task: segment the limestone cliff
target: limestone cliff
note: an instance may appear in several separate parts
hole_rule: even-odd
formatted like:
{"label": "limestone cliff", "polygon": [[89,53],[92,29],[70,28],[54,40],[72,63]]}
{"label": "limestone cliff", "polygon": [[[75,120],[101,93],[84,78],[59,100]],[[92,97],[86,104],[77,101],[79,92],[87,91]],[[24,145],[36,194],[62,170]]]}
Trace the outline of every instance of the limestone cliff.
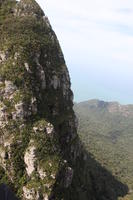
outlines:
{"label": "limestone cliff", "polygon": [[[77,124],[73,110],[73,95],[70,86],[70,80],[69,75],[59,43],[55,34],[50,24],[48,19],[35,1],[36,0],[21,0],[17,2],[14,0],[0,0],[0,182],[9,185],[18,197],[23,200],[46,200],[51,199],[56,200],[93,200],[98,199],[99,194],[102,194],[100,200],[106,199],[103,194],[106,190],[105,185],[97,185],[98,181],[95,178],[93,174],[87,176],[88,172],[86,172],[87,167],[85,164],[88,156],[83,153],[76,131]],[[108,199],[114,200],[115,192],[113,197]]]}
{"label": "limestone cliff", "polygon": [[6,178],[8,182],[13,184],[14,189],[19,197],[23,199],[48,199],[48,197],[54,195],[53,188],[61,171],[63,170],[63,175],[58,182],[63,188],[68,188],[71,183],[73,175],[72,160],[77,155],[77,151],[73,147],[73,143],[76,137],[75,117],[72,109],[73,103],[72,104],[73,95],[70,89],[70,80],[68,72],[61,49],[55,34],[52,29],[48,19],[38,5],[34,0],[22,0],[18,3],[13,0],[1,1],[0,14],[0,101],[0,164],[4,172],[3,180]]}

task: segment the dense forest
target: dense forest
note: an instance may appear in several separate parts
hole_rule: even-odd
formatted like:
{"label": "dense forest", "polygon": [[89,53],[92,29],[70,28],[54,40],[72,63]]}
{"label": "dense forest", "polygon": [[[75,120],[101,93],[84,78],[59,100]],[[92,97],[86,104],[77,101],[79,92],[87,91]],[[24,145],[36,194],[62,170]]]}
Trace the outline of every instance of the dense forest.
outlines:
{"label": "dense forest", "polygon": [[129,189],[129,193],[124,199],[132,200],[133,198],[133,139],[133,105],[121,105],[116,102],[112,102],[108,103],[103,101],[95,100],[91,100],[81,103],[75,104],[74,108],[79,121],[79,127],[78,131],[81,139],[87,151],[92,154],[93,158],[98,161],[101,165],[107,169],[119,180],[124,183],[128,185]]}

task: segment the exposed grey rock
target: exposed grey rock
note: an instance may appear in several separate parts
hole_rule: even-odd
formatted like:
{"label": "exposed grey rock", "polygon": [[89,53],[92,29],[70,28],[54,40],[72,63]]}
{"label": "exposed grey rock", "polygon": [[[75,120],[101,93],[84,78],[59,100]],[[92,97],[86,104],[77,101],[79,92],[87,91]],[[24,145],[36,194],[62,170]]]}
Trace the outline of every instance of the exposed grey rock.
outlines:
{"label": "exposed grey rock", "polygon": [[46,194],[43,195],[43,200],[49,200],[48,195]]}
{"label": "exposed grey rock", "polygon": [[31,73],[30,67],[28,63],[24,63],[25,69],[26,67],[27,72]]}
{"label": "exposed grey rock", "polygon": [[32,97],[31,100],[31,113],[36,114],[37,112],[37,101],[35,97]]}
{"label": "exposed grey rock", "polygon": [[18,102],[20,103],[15,104],[15,112],[12,112],[12,116],[15,121],[17,119],[22,120],[24,117],[24,103],[22,102]]}
{"label": "exposed grey rock", "polygon": [[54,134],[54,128],[52,124],[48,123],[46,127],[46,133],[51,136],[52,135]]}
{"label": "exposed grey rock", "polygon": [[4,128],[6,124],[8,124],[7,116],[6,107],[3,102],[0,102],[0,127],[3,128]]}
{"label": "exposed grey rock", "polygon": [[8,52],[6,51],[7,52],[1,51],[0,52],[0,63],[5,62],[7,60],[8,56]]}
{"label": "exposed grey rock", "polygon": [[5,91],[4,95],[6,98],[10,98],[10,97],[17,89],[17,88],[11,81],[5,80]]}
{"label": "exposed grey rock", "polygon": [[67,167],[66,171],[65,172],[65,179],[64,186],[67,188],[71,185],[73,176],[73,169],[71,167]]}
{"label": "exposed grey rock", "polygon": [[51,84],[55,90],[56,89],[59,87],[60,87],[60,82],[59,78],[55,75],[52,77]]}
{"label": "exposed grey rock", "polygon": [[32,173],[35,169],[35,163],[36,159],[35,152],[36,148],[33,144],[33,141],[31,141],[29,146],[26,151],[24,157],[24,161],[27,167],[26,168],[27,173],[30,177]]}
{"label": "exposed grey rock", "polygon": [[31,16],[29,15],[39,18],[44,16],[44,14],[42,10],[41,10],[39,6],[36,2],[37,1],[27,0],[21,0],[18,4],[14,10],[14,14],[15,16],[19,16],[23,17],[24,16],[28,16],[26,15]]}
{"label": "exposed grey rock", "polygon": [[41,81],[41,85],[42,89],[45,89],[46,87],[46,81],[44,69],[40,64],[39,61],[40,54],[36,54],[35,63],[36,61],[37,67],[37,75]]}
{"label": "exposed grey rock", "polygon": [[38,167],[38,170],[37,170],[41,179],[43,180],[47,175],[45,171],[44,172],[43,168]]}
{"label": "exposed grey rock", "polygon": [[43,18],[44,21],[49,28],[51,27],[48,17],[44,15]]}
{"label": "exposed grey rock", "polygon": [[5,149],[0,148],[0,165],[2,165],[4,169],[6,166],[6,162],[5,157],[6,159],[6,154]]}
{"label": "exposed grey rock", "polygon": [[20,55],[19,52],[15,52],[14,57],[15,61],[16,60],[18,59]]}
{"label": "exposed grey rock", "polygon": [[34,188],[32,188],[30,189],[24,186],[23,189],[23,195],[25,199],[30,200],[39,200],[39,195],[37,191],[37,194]]}

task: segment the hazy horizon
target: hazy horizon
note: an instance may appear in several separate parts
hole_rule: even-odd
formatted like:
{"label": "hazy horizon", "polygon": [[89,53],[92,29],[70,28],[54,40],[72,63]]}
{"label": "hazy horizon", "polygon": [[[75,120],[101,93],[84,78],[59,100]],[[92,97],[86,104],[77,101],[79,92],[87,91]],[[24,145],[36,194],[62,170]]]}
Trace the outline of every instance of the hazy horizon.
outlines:
{"label": "hazy horizon", "polygon": [[96,101],[94,100],[99,101],[104,101],[106,103],[117,103],[121,105],[125,105],[123,106],[129,105],[133,106],[133,103],[128,103],[126,104],[125,102],[125,104],[115,100],[109,100],[99,99],[91,98],[89,99],[88,99],[81,101],[78,102],[74,101],[74,105],[75,103],[78,104],[83,103],[91,101]]}
{"label": "hazy horizon", "polygon": [[56,33],[62,48],[69,71],[71,76],[72,88],[75,97],[74,101],[79,102],[91,99],[98,99],[106,101],[117,101],[123,104],[133,104],[132,94],[133,82],[133,58],[132,54],[133,50],[133,2],[130,0],[125,1],[123,0],[100,0],[102,1],[96,0],[92,1],[88,0],[75,0],[71,1],[69,0],[65,1],[57,0],[36,0],[44,10],[45,14],[49,17],[52,26]]}

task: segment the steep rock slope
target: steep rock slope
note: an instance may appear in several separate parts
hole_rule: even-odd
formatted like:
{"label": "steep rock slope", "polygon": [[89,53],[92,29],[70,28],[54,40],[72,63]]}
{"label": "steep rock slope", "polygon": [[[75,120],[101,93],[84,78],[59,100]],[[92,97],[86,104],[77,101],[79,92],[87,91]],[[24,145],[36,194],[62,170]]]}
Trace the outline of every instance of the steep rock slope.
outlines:
{"label": "steep rock slope", "polygon": [[69,75],[62,52],[55,34],[52,29],[48,19],[38,5],[34,0],[21,0],[17,2],[14,0],[0,0],[0,167],[0,182],[10,185],[15,193],[20,199],[27,200],[51,199],[58,200],[82,200],[109,199],[114,200],[119,196],[123,195],[127,192],[127,188],[116,180],[104,169],[102,169],[101,177],[105,175],[109,177],[106,182],[111,180],[110,191],[105,187],[105,180],[100,179],[97,181],[93,174],[90,174],[87,170],[90,166],[86,163],[89,158],[94,165],[98,165],[98,169],[102,168],[96,163],[84,152],[77,135],[76,130],[77,124],[73,110],[73,95],[70,86],[70,80]]}
{"label": "steep rock slope", "polygon": [[[42,198],[47,199],[51,193],[60,169],[64,169],[64,177],[62,177],[62,187],[66,188],[71,184],[73,173],[69,160],[73,160],[77,153],[72,143],[76,136],[75,117],[72,108],[72,103],[73,95],[70,89],[70,79],[58,41],[49,23],[48,19],[38,5],[34,0],[21,0],[20,2],[10,1],[2,1],[0,9],[0,82],[0,163],[6,174],[3,179],[7,176],[9,182],[13,183],[18,195],[25,199],[37,199]],[[67,161],[62,158],[68,158]]]}

